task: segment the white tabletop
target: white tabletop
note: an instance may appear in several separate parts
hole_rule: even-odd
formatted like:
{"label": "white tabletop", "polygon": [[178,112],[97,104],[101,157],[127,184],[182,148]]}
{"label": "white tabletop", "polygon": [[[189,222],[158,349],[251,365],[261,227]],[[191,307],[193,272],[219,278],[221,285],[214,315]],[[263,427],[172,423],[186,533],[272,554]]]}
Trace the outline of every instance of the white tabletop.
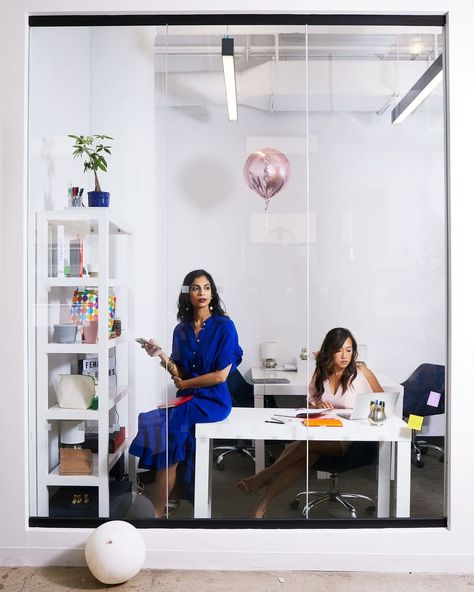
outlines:
{"label": "white tabletop", "polygon": [[[196,424],[196,438],[244,439],[291,440],[362,441],[411,441],[411,431],[403,420],[397,417],[391,417],[381,426],[371,426],[367,420],[349,420],[341,419],[343,427],[305,427],[301,419],[288,419],[287,423],[282,424],[266,423],[272,416],[285,415],[294,415],[295,409],[273,408],[233,408],[230,415],[223,421],[214,423]],[[337,417],[335,410],[326,417]]]}

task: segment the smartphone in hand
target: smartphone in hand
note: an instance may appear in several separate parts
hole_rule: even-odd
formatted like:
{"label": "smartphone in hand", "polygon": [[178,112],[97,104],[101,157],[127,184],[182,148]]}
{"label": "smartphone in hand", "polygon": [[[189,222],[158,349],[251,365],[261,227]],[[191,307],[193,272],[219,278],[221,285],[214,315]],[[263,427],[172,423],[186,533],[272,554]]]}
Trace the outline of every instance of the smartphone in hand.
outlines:
{"label": "smartphone in hand", "polygon": [[146,345],[153,346],[152,342],[141,337],[138,338],[135,338],[135,341],[140,344],[142,345]]}

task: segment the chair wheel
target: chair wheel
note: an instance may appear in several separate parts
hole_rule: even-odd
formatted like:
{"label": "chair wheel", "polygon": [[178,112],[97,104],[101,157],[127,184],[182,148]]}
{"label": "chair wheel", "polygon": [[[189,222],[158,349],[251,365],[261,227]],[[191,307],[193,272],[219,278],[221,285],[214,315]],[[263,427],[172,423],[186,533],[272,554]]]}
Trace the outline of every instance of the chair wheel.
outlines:
{"label": "chair wheel", "polygon": [[299,505],[299,500],[297,499],[293,499],[289,504],[289,506],[290,508],[295,510],[298,509]]}
{"label": "chair wheel", "polygon": [[373,505],[366,507],[365,513],[368,515],[374,515],[376,510],[375,506]]}
{"label": "chair wheel", "polygon": [[422,468],[426,465],[425,464],[424,462],[420,460],[417,460],[416,459],[415,464],[418,468]]}

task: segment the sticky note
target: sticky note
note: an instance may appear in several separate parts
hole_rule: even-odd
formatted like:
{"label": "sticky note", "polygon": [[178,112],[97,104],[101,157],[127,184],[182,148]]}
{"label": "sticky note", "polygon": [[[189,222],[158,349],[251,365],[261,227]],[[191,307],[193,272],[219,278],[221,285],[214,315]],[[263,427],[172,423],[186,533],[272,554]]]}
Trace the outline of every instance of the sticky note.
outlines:
{"label": "sticky note", "polygon": [[426,404],[430,406],[437,407],[438,407],[440,401],[441,395],[440,393],[433,391],[430,392],[430,393]]}
{"label": "sticky note", "polygon": [[410,414],[408,420],[408,427],[411,429],[417,430],[421,430],[423,422],[423,417],[421,416],[414,415]]}

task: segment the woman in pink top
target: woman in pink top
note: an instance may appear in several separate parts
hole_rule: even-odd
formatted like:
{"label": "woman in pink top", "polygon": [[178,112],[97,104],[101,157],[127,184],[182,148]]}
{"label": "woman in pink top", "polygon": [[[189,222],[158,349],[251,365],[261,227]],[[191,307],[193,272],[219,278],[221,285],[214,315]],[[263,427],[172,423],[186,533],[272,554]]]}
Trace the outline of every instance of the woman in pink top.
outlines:
{"label": "woman in pink top", "polygon": [[[309,386],[308,402],[309,408],[353,408],[357,393],[376,392],[384,392],[374,375],[363,363],[357,364],[357,343],[349,330],[342,328],[334,328],[328,332],[316,357],[316,368]],[[286,447],[274,464],[254,475],[237,483],[237,488],[246,493],[251,493],[265,486],[267,488],[257,504],[255,518],[264,518],[272,499],[293,484],[301,474],[305,472],[307,464],[311,466],[324,454],[336,456],[343,455],[351,444],[350,442],[308,441],[308,458],[306,458],[307,445],[306,441],[296,441]]]}

